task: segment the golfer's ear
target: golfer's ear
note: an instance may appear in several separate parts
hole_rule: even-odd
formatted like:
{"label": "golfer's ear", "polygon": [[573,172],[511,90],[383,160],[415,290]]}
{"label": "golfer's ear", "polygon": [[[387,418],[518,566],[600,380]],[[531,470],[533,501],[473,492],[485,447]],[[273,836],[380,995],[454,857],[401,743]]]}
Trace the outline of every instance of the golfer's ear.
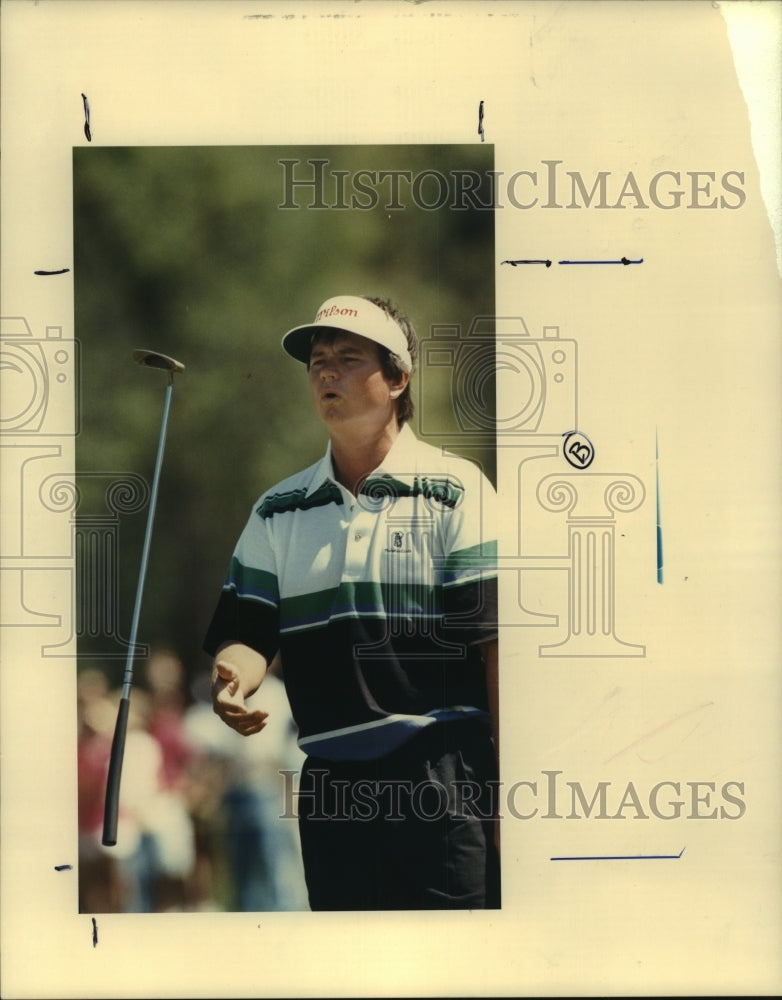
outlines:
{"label": "golfer's ear", "polygon": [[397,398],[402,394],[409,383],[410,379],[409,373],[405,372],[401,372],[399,377],[389,382],[392,398]]}

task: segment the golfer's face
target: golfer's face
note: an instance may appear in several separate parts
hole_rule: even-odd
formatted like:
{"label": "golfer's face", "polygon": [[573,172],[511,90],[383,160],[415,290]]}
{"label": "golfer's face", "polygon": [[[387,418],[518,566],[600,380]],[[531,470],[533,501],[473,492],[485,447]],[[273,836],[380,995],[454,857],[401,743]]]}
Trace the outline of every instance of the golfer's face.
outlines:
{"label": "golfer's face", "polygon": [[382,371],[377,345],[372,341],[351,333],[339,333],[332,342],[316,342],[311,352],[309,370],[309,385],[317,415],[329,426],[343,425],[349,422],[364,422],[368,425],[385,422],[393,415],[398,388],[387,381]]}

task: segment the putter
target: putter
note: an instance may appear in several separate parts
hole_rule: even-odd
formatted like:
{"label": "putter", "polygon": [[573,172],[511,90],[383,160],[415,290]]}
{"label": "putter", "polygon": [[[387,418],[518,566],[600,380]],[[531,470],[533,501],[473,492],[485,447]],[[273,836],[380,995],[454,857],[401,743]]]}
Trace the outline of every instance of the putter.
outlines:
{"label": "putter", "polygon": [[102,841],[104,846],[115,846],[117,841],[118,812],[120,785],[129,713],[134,657],[143,591],[147,567],[170,406],[175,374],[184,371],[184,364],[162,354],[144,350],[135,350],[132,357],[139,365],[164,371],[168,375],[160,434],[151,490],[142,555],[121,694],[111,751],[108,773],[104,811],[104,821]]}

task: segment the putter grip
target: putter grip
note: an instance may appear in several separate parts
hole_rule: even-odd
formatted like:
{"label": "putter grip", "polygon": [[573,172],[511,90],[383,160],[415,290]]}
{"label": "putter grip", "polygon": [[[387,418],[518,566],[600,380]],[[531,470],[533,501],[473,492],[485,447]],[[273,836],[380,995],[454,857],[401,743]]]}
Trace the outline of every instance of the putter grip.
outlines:
{"label": "putter grip", "polygon": [[119,804],[120,783],[124,754],[130,704],[129,697],[120,700],[113,740],[109,765],[104,810],[104,823],[102,840],[103,846],[115,846],[117,841],[118,812]]}

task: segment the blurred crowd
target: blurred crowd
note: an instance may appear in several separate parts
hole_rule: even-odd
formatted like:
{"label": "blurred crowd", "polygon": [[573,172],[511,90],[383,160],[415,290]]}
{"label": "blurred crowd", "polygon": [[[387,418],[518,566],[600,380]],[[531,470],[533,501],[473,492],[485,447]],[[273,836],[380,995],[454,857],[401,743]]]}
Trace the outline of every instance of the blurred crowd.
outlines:
{"label": "blurred crowd", "polygon": [[229,728],[212,712],[208,671],[188,683],[185,668],[175,652],[157,648],[134,677],[120,792],[117,845],[105,848],[101,843],[106,778],[119,698],[102,670],[88,666],[78,674],[79,912],[264,911],[308,910],[296,820],[290,817],[291,803],[284,800],[287,783],[279,771],[299,771],[304,758],[299,748],[282,681],[274,664],[253,700],[270,715],[264,732],[245,739]]}

